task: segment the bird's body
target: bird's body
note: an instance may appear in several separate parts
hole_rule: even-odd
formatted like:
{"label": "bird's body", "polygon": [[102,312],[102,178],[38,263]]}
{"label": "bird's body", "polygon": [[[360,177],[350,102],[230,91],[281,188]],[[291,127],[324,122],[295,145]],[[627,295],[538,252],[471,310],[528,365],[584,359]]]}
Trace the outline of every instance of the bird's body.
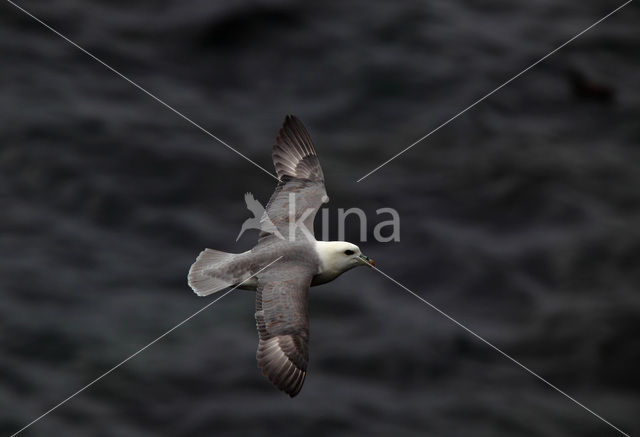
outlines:
{"label": "bird's body", "polygon": [[[239,254],[232,254],[205,248],[191,267],[188,277],[189,284],[196,294],[205,296],[232,286],[256,291],[256,320],[259,336],[257,355],[258,365],[273,384],[293,397],[300,391],[306,375],[308,356],[309,323],[307,309],[309,287],[329,282],[348,270],[360,265],[373,265],[373,261],[362,254],[356,245],[341,241],[325,242],[316,240],[313,235],[313,220],[321,204],[328,202],[322,170],[309,135],[301,122],[292,116],[287,116],[273,149],[273,159],[279,182],[260,221],[261,230],[257,245],[249,251]],[[253,221],[258,217],[260,210],[252,196],[246,195],[247,206],[254,214]]]}
{"label": "bird's body", "polygon": [[[257,277],[248,275],[226,276],[228,272],[248,272],[247,263],[254,263],[262,267],[277,258],[282,253],[286,253],[279,262],[294,261],[301,262],[301,260],[311,261],[311,265],[315,269],[310,286],[322,285],[333,280],[346,271],[359,265],[343,266],[332,261],[332,254],[337,251],[354,249],[350,243],[314,241],[309,243],[302,243],[294,245],[277,243],[267,246],[263,246],[256,250],[252,250],[238,254],[232,254],[205,249],[197,259],[195,266],[201,257],[208,267],[218,272],[224,272],[217,276],[221,279],[220,289],[211,287],[209,293],[198,293],[204,296],[229,287],[236,287],[243,290],[256,291],[258,283]],[[217,253],[227,255],[221,259],[212,262],[211,255]],[[209,278],[214,278],[212,273]]]}

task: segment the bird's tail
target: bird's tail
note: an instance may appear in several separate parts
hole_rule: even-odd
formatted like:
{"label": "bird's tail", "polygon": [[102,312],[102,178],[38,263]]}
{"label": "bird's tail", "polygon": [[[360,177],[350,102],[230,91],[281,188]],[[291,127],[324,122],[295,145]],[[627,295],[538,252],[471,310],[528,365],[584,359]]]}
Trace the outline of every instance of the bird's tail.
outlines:
{"label": "bird's tail", "polygon": [[246,279],[248,273],[237,267],[242,254],[233,254],[210,249],[204,249],[199,255],[194,263],[191,267],[188,274],[188,281],[189,285],[196,294],[200,296],[206,296],[234,285]]}

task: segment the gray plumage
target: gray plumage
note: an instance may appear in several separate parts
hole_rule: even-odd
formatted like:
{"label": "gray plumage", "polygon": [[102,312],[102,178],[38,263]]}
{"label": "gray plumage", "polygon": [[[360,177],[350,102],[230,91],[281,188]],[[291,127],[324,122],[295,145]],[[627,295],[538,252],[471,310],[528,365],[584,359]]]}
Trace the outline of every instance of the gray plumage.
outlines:
{"label": "gray plumage", "polygon": [[[344,242],[317,242],[313,236],[313,220],[322,203],[328,202],[323,173],[313,144],[308,133],[300,121],[293,116],[287,116],[276,140],[272,155],[279,181],[262,217],[258,242],[254,248],[241,254],[230,254],[210,249],[202,251],[189,271],[188,280],[190,287],[201,297],[243,282],[238,288],[256,291],[256,311],[255,316],[259,337],[257,363],[262,372],[274,385],[292,397],[299,393],[306,376],[308,359],[309,323],[307,308],[309,287],[330,281],[345,271],[358,265],[373,264],[373,261],[361,254],[357,246]],[[290,229],[290,206],[296,222],[302,222],[307,230],[294,226]],[[280,256],[276,263],[260,271]]]}
{"label": "gray plumage", "polygon": [[[285,239],[290,239],[290,205],[292,198],[295,203],[295,221],[297,221],[307,212],[307,218],[302,222],[307,230],[313,235],[313,222],[316,214],[321,205],[329,201],[324,184],[324,176],[315,149],[307,131],[299,120],[292,116],[287,116],[274,145],[272,156],[279,182],[266,207],[266,214]],[[260,235],[260,242],[271,233],[264,226]],[[298,227],[294,237],[296,241],[305,237]]]}

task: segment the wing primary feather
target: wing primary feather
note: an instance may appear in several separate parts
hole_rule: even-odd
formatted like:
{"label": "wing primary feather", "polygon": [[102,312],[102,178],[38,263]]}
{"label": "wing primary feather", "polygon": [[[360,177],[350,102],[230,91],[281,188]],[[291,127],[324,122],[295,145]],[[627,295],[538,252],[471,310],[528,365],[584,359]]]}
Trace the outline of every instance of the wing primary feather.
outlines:
{"label": "wing primary feather", "polygon": [[278,388],[292,397],[300,393],[305,377],[308,358],[308,349],[309,327],[307,309],[308,288],[315,271],[312,264],[297,263],[284,263],[277,269],[258,275],[258,287],[256,295],[256,322],[260,338],[256,355],[258,366],[264,375]]}
{"label": "wing primary feather", "polygon": [[317,158],[317,154],[314,146],[309,134],[302,123],[294,115],[288,115],[285,119],[283,125],[278,134],[273,150],[273,159],[277,174],[280,180],[286,175],[297,178],[323,181],[323,174]]}

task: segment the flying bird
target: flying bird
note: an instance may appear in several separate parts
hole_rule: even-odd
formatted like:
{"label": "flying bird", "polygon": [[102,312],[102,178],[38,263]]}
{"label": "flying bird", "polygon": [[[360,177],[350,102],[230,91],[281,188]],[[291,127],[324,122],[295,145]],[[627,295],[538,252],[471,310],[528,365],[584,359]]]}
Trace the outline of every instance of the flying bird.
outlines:
{"label": "flying bird", "polygon": [[311,138],[302,123],[293,115],[286,117],[273,146],[272,157],[278,178],[278,183],[271,197],[262,220],[257,244],[250,250],[238,255],[205,248],[200,254],[188,272],[188,284],[198,296],[206,296],[229,287],[256,291],[256,306],[255,317],[259,339],[256,356],[258,365],[264,375],[279,389],[293,397],[299,393],[305,380],[309,357],[308,350],[309,335],[308,294],[310,287],[330,282],[346,271],[358,266],[374,266],[373,260],[363,254],[355,244],[341,241],[317,241],[313,234],[314,217],[322,204],[328,202],[323,173]]}

